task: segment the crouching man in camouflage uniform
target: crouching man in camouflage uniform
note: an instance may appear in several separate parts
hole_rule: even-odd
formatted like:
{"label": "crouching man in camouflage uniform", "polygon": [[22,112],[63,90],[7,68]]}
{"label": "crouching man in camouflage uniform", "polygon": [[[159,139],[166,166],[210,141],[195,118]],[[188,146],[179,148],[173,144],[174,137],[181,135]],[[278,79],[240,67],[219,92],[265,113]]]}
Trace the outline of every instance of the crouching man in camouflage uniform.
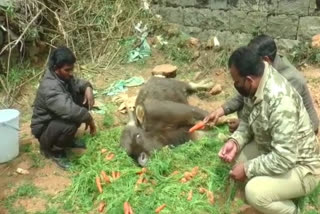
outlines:
{"label": "crouching man in camouflage uniform", "polygon": [[254,50],[247,47],[243,47],[236,50],[229,59],[229,66],[236,90],[244,97],[243,117],[237,129],[227,141],[219,153],[220,158],[227,162],[237,161],[230,173],[231,178],[237,181],[247,181],[245,192],[246,199],[249,204],[261,212],[267,214],[293,214],[298,213],[298,208],[291,200],[306,195],[315,189],[319,182],[320,164],[319,146],[310,119],[300,96],[283,76],[278,73],[272,66],[262,60]]}

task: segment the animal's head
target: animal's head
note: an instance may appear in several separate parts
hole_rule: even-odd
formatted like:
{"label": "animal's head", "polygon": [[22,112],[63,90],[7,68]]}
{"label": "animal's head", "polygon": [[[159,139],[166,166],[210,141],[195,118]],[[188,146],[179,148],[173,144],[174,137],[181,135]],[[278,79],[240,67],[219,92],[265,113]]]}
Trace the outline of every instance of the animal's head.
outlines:
{"label": "animal's head", "polygon": [[120,140],[120,145],[124,148],[128,155],[134,159],[140,166],[145,166],[147,163],[149,158],[149,154],[150,154],[145,147],[145,142],[147,142],[145,138],[145,134],[144,130],[137,126],[135,118],[132,111],[128,111],[130,120],[124,129]]}

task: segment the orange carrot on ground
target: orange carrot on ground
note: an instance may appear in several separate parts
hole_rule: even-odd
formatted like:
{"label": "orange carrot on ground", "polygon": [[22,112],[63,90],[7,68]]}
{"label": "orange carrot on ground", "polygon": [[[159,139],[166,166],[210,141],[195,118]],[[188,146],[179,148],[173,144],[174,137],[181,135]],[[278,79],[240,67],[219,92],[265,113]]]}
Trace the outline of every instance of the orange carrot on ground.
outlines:
{"label": "orange carrot on ground", "polygon": [[112,171],[112,178],[115,179],[116,179],[116,175],[117,176],[115,171]]}
{"label": "orange carrot on ground", "polygon": [[102,213],[100,212],[104,212],[103,211],[105,207],[105,203],[103,202],[101,202],[99,203],[98,212]]}
{"label": "orange carrot on ground", "polygon": [[160,206],[155,210],[156,213],[160,213],[166,206],[166,204],[164,204]]}
{"label": "orange carrot on ground", "polygon": [[215,202],[213,193],[211,191],[207,191],[207,197],[209,201],[209,203],[213,205]]}
{"label": "orange carrot on ground", "polygon": [[113,159],[115,155],[112,153],[109,154],[104,158],[109,161]]}
{"label": "orange carrot on ground", "polygon": [[203,194],[207,192],[207,190],[205,188],[201,187],[199,189],[199,193]]}
{"label": "orange carrot on ground", "polygon": [[102,193],[103,192],[101,182],[101,180],[99,176],[97,176],[96,179],[96,185],[99,191],[99,193]]}
{"label": "orange carrot on ground", "polygon": [[125,202],[124,205],[124,214],[134,214],[132,209],[129,203],[127,202]]}
{"label": "orange carrot on ground", "polygon": [[183,178],[181,179],[180,180],[181,183],[186,183],[187,181],[187,179],[185,178]]}
{"label": "orange carrot on ground", "polygon": [[134,214],[132,208],[130,204],[128,202],[129,214]]}
{"label": "orange carrot on ground", "polygon": [[120,172],[115,172],[116,179],[119,179],[120,177]]}
{"label": "orange carrot on ground", "polygon": [[111,183],[110,179],[109,178],[104,171],[101,171],[101,175],[103,179],[106,183]]}
{"label": "orange carrot on ground", "polygon": [[101,152],[102,154],[107,152],[109,150],[105,149],[101,149]]}
{"label": "orange carrot on ground", "polygon": [[184,175],[184,177],[187,181],[192,179],[193,176],[192,173],[188,172],[185,172]]}
{"label": "orange carrot on ground", "polygon": [[187,200],[190,201],[192,200],[193,195],[193,191],[191,189],[188,194]]}
{"label": "orange carrot on ground", "polygon": [[138,185],[142,183],[143,183],[143,178],[144,180],[142,173],[139,177],[139,179],[138,179],[136,184]]}
{"label": "orange carrot on ground", "polygon": [[142,182],[144,183],[148,183],[148,180],[145,178],[143,178]]}
{"label": "orange carrot on ground", "polygon": [[189,129],[189,133],[193,133],[195,131],[200,129],[204,129],[205,125],[206,124],[202,121],[200,122],[199,122],[191,128]]}
{"label": "orange carrot on ground", "polygon": [[147,169],[146,168],[142,168],[141,171],[137,172],[138,176],[139,175],[143,174],[147,172]]}
{"label": "orange carrot on ground", "polygon": [[199,167],[197,166],[195,167],[191,170],[192,177],[193,176],[197,175],[199,171]]}
{"label": "orange carrot on ground", "polygon": [[173,176],[178,174],[180,172],[176,170],[177,171],[172,172],[169,176]]}
{"label": "orange carrot on ground", "polygon": [[124,206],[124,214],[129,214],[128,202],[125,202],[123,206]]}

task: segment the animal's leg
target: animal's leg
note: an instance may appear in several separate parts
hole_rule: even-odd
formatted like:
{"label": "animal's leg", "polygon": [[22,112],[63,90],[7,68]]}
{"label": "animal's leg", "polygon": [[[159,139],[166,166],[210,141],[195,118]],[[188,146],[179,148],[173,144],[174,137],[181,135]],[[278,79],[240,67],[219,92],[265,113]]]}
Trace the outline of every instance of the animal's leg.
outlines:
{"label": "animal's leg", "polygon": [[206,89],[211,89],[213,86],[214,85],[212,81],[208,80],[203,80],[197,83],[191,82],[189,83],[191,90],[196,91]]}

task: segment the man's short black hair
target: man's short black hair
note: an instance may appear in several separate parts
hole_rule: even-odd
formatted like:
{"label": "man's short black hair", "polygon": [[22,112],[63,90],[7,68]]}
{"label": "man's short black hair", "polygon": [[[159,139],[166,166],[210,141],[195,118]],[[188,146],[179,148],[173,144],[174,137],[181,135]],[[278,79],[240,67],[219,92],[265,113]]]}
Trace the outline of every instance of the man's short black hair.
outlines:
{"label": "man's short black hair", "polygon": [[263,75],[264,69],[264,64],[262,59],[258,54],[256,50],[257,49],[250,48],[246,46],[245,47],[241,47],[234,51],[230,57],[228,63],[229,69],[233,65],[238,69],[239,75],[243,77],[248,76],[254,76],[259,77]]}
{"label": "man's short black hair", "polygon": [[267,56],[273,62],[274,62],[277,52],[277,47],[275,42],[273,38],[267,35],[262,34],[254,38],[249,42],[248,46],[252,48],[256,48],[260,56],[263,57]]}
{"label": "man's short black hair", "polygon": [[60,47],[59,47],[53,51],[50,57],[48,62],[48,66],[51,71],[55,71],[55,70],[60,68],[64,66],[65,65],[73,65],[76,61],[75,55],[73,53],[70,49],[64,46]]}

